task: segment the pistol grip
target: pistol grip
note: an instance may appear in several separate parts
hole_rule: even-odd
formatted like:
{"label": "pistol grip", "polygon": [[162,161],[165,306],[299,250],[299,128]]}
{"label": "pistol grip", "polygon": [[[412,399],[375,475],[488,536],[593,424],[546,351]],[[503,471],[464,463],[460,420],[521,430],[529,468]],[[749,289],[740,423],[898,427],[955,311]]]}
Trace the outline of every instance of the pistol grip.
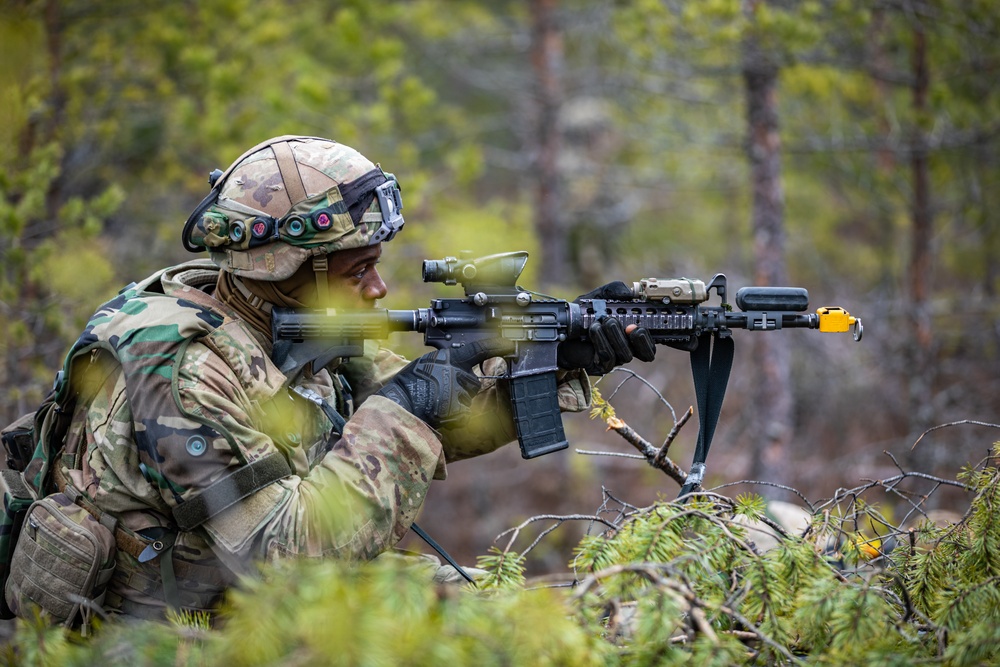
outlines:
{"label": "pistol grip", "polygon": [[510,380],[512,409],[520,447],[523,458],[528,459],[564,449],[568,447],[563,428],[557,395],[556,373],[552,372],[514,377]]}

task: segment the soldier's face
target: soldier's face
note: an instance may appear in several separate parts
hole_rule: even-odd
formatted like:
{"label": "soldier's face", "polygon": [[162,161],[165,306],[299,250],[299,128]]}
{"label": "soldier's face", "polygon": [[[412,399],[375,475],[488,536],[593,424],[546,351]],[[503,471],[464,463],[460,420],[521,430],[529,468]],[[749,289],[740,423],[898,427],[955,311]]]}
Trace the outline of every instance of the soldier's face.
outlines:
{"label": "soldier's face", "polygon": [[378,272],[376,266],[380,259],[382,248],[382,243],[372,246],[332,252],[328,257],[328,282],[331,297],[339,303],[340,307],[359,307],[374,306],[374,301],[386,297],[387,287]]}

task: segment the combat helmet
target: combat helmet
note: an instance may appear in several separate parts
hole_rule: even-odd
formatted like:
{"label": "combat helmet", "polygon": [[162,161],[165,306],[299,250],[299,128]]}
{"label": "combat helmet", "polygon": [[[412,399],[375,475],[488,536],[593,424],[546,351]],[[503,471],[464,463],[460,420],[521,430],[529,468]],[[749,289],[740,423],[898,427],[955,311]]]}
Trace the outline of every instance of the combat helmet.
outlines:
{"label": "combat helmet", "polygon": [[246,151],[224,172],[215,169],[208,179],[212,190],[187,220],[181,236],[185,248],[193,253],[208,250],[213,261],[221,268],[243,278],[278,282],[292,276],[308,259],[317,273],[317,285],[325,286],[326,256],[334,251],[363,247],[391,240],[403,225],[401,193],[395,178],[347,145],[317,137],[286,135],[270,139]]}

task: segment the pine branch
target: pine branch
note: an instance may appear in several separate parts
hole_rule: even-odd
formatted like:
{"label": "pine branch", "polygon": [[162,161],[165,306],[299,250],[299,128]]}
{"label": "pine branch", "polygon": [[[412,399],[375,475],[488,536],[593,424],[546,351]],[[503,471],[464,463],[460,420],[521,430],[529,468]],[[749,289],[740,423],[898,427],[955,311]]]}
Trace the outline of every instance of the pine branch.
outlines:
{"label": "pine branch", "polygon": [[[838,489],[834,496],[816,506],[815,510],[820,510],[840,504],[850,498],[857,498],[873,488],[880,488],[906,501],[914,509],[905,516],[909,517],[914,510],[926,514],[921,507],[940,486],[953,486],[965,491],[974,492],[975,488],[968,484],[923,473],[908,471],[902,468],[894,456],[889,451],[883,451],[890,458],[901,474],[877,480],[863,478],[864,484],[848,489]],[[900,484],[904,479],[916,478],[932,481],[936,484],[931,491],[921,494],[917,494],[899,488]],[[912,496],[917,497],[917,502],[913,501]]]}
{"label": "pine branch", "polygon": [[[700,621],[694,619],[693,610],[709,608],[729,616],[761,642],[779,653],[791,663],[802,664],[801,660],[794,656],[789,650],[760,630],[748,619],[735,610],[726,605],[712,606],[700,599],[688,586],[677,580],[664,577],[661,573],[670,571],[666,564],[645,562],[614,565],[589,575],[578,585],[572,599],[579,601],[595,586],[605,579],[628,573],[639,574],[655,586],[675,599],[682,599],[696,627],[700,631]],[[718,643],[718,636],[709,626],[711,641]],[[707,619],[702,615],[705,625],[708,625]]]}

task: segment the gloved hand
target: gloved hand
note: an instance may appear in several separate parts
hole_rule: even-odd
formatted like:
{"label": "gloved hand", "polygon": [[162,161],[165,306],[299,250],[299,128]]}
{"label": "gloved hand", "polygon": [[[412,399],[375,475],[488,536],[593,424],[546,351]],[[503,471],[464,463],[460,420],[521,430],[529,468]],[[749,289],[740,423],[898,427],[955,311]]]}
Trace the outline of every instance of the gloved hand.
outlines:
{"label": "gloved hand", "polygon": [[472,399],[480,390],[480,379],[470,370],[476,365],[490,358],[512,353],[514,349],[514,343],[499,337],[469,344],[457,349],[444,349],[428,353],[407,365],[376,393],[390,399],[435,429],[446,423],[459,419],[467,412]]}
{"label": "gloved hand", "polygon": [[[604,375],[617,366],[627,363],[635,357],[645,362],[654,361],[656,348],[646,328],[638,327],[627,333],[616,319],[606,318],[592,324],[588,332],[586,341],[573,340],[560,343],[557,352],[557,365],[565,370],[580,369],[593,376]],[[627,301],[633,298],[632,290],[621,281],[615,281],[578,297],[575,302],[587,299],[602,299],[616,301]]]}

